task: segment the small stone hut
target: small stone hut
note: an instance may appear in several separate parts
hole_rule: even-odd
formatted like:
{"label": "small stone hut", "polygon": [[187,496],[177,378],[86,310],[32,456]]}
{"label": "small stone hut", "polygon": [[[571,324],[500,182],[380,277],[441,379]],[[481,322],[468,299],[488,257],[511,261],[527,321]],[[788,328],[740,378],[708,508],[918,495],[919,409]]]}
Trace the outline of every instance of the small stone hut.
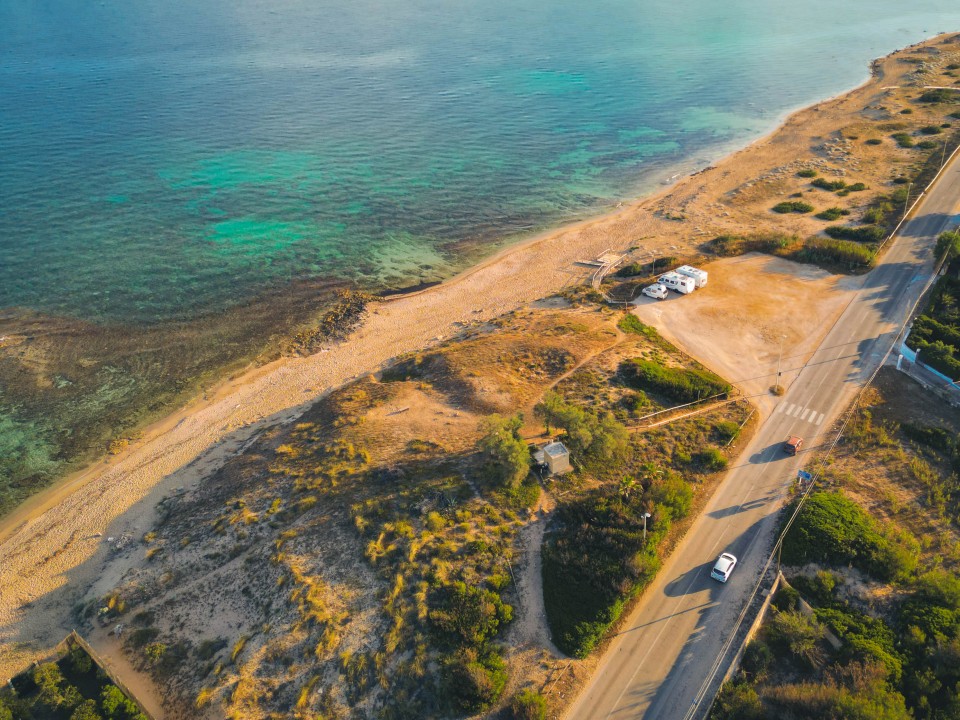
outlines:
{"label": "small stone hut", "polygon": [[560,442],[551,442],[543,448],[544,463],[547,467],[551,475],[563,474],[572,471],[573,469],[570,463],[570,454],[568,449]]}

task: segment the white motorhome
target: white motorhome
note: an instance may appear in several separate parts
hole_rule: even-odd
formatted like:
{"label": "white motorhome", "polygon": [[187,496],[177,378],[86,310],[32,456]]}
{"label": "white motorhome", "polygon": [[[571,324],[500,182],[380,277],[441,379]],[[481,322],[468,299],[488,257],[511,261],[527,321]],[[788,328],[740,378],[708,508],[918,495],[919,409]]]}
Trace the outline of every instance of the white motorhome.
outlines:
{"label": "white motorhome", "polygon": [[669,272],[659,277],[658,282],[666,287],[679,293],[686,294],[692,293],[696,288],[696,283],[693,278],[673,272]]}
{"label": "white motorhome", "polygon": [[706,286],[708,279],[708,274],[707,272],[688,265],[684,265],[673,270],[678,274],[693,278],[698,289]]}

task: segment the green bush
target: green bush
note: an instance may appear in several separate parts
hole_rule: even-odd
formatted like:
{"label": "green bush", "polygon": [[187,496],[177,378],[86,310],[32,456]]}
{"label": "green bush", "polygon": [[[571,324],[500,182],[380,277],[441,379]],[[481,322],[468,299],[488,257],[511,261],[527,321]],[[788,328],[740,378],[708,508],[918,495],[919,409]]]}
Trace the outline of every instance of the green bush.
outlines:
{"label": "green bush", "polygon": [[800,201],[785,201],[779,203],[772,208],[773,211],[780,214],[795,213],[799,214],[812,212],[815,208],[808,203]]}
{"label": "green bush", "polygon": [[825,234],[834,239],[842,239],[851,240],[857,242],[868,242],[872,243],[879,242],[884,239],[886,233],[882,227],[870,225],[866,226],[855,227],[847,226],[830,226],[824,229]]}
{"label": "green bush", "polygon": [[938,147],[938,145],[936,142],[929,140],[924,140],[917,143],[916,147],[920,149],[929,150]]}
{"label": "green bush", "polygon": [[804,178],[812,178],[817,176],[818,172],[814,169],[808,169],[803,169],[797,172],[797,176]]}
{"label": "green bush", "polygon": [[838,207],[832,207],[818,213],[815,217],[822,220],[830,221],[834,221],[843,216],[849,215],[851,211]]}
{"label": "green bush", "polygon": [[897,143],[899,147],[904,148],[910,148],[914,146],[914,141],[911,135],[907,133],[896,133],[891,136]]}
{"label": "green bush", "polygon": [[768,717],[764,710],[757,692],[751,685],[741,682],[735,683],[724,683],[710,711],[709,720],[763,720]]}
{"label": "green bush", "polygon": [[883,143],[882,139],[878,138],[872,138],[865,141],[866,145],[879,145]]}
{"label": "green bush", "polygon": [[857,505],[845,496],[835,492],[814,492],[808,498],[790,529],[783,546],[782,555],[784,563],[791,565],[802,565],[810,562],[827,563],[836,566],[849,564],[882,580],[889,580],[906,577],[916,569],[919,555],[919,544],[908,534],[882,533],[875,522]]}
{"label": "green bush", "polygon": [[546,717],[546,701],[544,697],[533,690],[527,689],[515,695],[510,704],[510,709],[513,720],[544,720]]}
{"label": "green bush", "polygon": [[817,619],[829,627],[836,637],[843,642],[839,659],[845,664],[874,661],[883,665],[891,682],[898,683],[902,677],[903,659],[896,647],[896,639],[893,629],[885,622],[848,607],[817,608],[816,613]]}
{"label": "green bush", "polygon": [[861,182],[858,182],[847,186],[845,189],[850,192],[859,192],[868,189],[868,186]]}
{"label": "green bush", "polygon": [[492,591],[458,581],[431,591],[429,599],[429,618],[432,626],[439,636],[452,644],[470,647],[480,647],[495,636],[501,626],[510,622],[512,618],[512,607],[502,602],[500,595]]}
{"label": "green bush", "polygon": [[941,373],[954,381],[960,381],[960,358],[954,356],[958,349],[939,340],[928,344],[917,343],[919,348],[918,359],[925,364]]}
{"label": "green bush", "polygon": [[728,464],[728,460],[724,454],[717,448],[712,448],[696,453],[693,457],[694,463],[706,472],[718,472],[726,469]]}
{"label": "green bush", "polygon": [[942,128],[937,125],[927,125],[920,128],[920,133],[927,135],[934,135],[942,133]]}
{"label": "green bush", "polygon": [[680,403],[690,402],[727,394],[732,390],[732,386],[721,378],[708,370],[677,368],[668,368],[656,362],[637,358],[621,363],[621,372],[629,385],[645,391],[659,393]]}
{"label": "green bush", "polygon": [[719,421],[714,426],[714,431],[718,442],[725,443],[731,442],[738,437],[741,431],[740,425],[733,421]]}
{"label": "green bush", "polygon": [[824,178],[818,178],[812,181],[811,185],[818,188],[830,191],[837,191],[842,190],[847,187],[846,182],[842,180],[831,181]]}
{"label": "green bush", "polygon": [[481,712],[491,707],[499,698],[506,684],[507,677],[506,664],[498,652],[493,649],[488,649],[480,654],[470,651],[463,651],[446,662],[443,669],[444,694],[456,709],[471,713]]}

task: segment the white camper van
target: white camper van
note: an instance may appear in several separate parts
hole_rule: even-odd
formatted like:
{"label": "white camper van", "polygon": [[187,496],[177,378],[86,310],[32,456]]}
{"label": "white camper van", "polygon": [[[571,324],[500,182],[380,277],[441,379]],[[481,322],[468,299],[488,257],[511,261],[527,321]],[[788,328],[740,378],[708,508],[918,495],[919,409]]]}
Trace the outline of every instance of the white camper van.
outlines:
{"label": "white camper van", "polygon": [[708,279],[708,274],[707,272],[688,265],[683,265],[675,270],[676,273],[682,275],[692,278],[695,282],[696,286],[698,289],[706,286]]}
{"label": "white camper van", "polygon": [[669,272],[659,277],[658,282],[666,287],[679,293],[686,294],[692,293],[696,288],[696,283],[693,278],[673,272]]}

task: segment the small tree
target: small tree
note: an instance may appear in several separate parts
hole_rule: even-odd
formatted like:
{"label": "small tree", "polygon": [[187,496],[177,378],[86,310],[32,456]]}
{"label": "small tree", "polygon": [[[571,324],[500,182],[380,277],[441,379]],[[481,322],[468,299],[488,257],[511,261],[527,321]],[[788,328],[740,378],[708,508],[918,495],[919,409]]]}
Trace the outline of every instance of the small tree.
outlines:
{"label": "small tree", "polygon": [[60,669],[56,664],[51,662],[42,664],[36,667],[33,674],[33,678],[39,690],[39,699],[43,704],[53,707],[57,707],[64,703],[63,686],[64,678]]}
{"label": "small tree", "polygon": [[954,231],[948,231],[941,234],[938,238],[935,253],[935,258],[945,257],[945,262],[949,263],[954,259],[960,255],[960,232]]}
{"label": "small tree", "polygon": [[530,463],[528,450],[525,443],[519,436],[519,430],[523,425],[522,415],[507,417],[495,414],[484,419],[479,427],[483,435],[478,444],[487,461],[487,466],[494,481],[501,485],[512,489],[517,487],[525,478],[529,472]]}

